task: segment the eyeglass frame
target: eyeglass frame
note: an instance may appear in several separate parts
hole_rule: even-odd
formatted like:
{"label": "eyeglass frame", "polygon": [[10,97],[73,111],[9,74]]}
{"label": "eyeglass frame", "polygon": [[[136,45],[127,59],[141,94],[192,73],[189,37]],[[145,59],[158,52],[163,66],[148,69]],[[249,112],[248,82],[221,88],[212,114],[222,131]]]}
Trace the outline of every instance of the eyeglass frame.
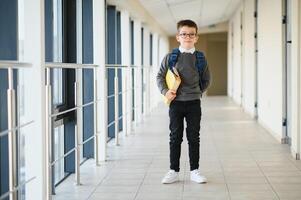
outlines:
{"label": "eyeglass frame", "polygon": [[184,39],[185,38],[187,38],[187,36],[191,39],[195,38],[197,35],[197,33],[181,33],[177,35],[181,36],[180,37]]}

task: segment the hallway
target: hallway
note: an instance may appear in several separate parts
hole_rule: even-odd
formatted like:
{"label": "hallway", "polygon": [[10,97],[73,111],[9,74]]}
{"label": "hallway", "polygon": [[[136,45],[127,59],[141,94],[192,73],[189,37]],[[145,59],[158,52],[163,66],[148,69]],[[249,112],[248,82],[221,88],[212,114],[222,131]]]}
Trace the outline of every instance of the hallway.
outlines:
{"label": "hallway", "polygon": [[169,168],[168,131],[168,108],[162,104],[151,113],[126,139],[120,137],[120,146],[115,146],[113,140],[108,143],[108,153],[107,162],[102,163],[99,167],[95,167],[94,160],[88,160],[81,168],[82,176],[81,180],[82,186],[74,186],[74,173],[56,188],[56,194],[52,199],[59,200],[80,200],[85,199],[98,200],[200,200],[214,199],[219,200],[242,200],[247,199],[270,200],[268,199],[294,200],[301,199],[301,161],[293,160],[288,146],[279,144],[277,140],[254,120],[244,113],[242,109],[234,103],[227,97],[206,97],[202,103],[203,115],[201,127],[201,154],[200,167],[201,171],[209,180],[207,184],[198,185],[189,181],[189,164],[186,139],[183,140],[181,161],[180,182],[169,185],[161,185],[161,179]]}

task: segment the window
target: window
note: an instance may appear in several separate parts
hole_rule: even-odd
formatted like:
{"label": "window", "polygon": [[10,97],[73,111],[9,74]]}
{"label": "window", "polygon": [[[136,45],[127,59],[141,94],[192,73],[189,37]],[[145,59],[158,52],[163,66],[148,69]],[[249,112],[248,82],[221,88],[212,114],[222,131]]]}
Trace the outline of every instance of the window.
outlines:
{"label": "window", "polygon": [[63,96],[63,86],[64,88],[63,79],[63,70],[61,69],[53,69],[53,84],[52,89],[53,87],[53,103],[55,106],[60,105],[64,103]]}
{"label": "window", "polygon": [[[62,37],[63,33],[62,32],[62,0],[53,0],[53,61],[56,62],[62,62]],[[64,103],[63,94],[63,86],[64,88],[63,79],[63,70],[61,69],[53,69],[53,103],[55,106],[60,105]]]}
{"label": "window", "polygon": [[[64,155],[64,125],[62,125],[55,128],[54,129],[54,137],[53,135],[54,141],[54,146],[53,161],[58,159],[59,158]],[[60,159],[59,161],[55,163],[54,168],[54,184],[58,184],[64,177],[65,176],[64,169],[64,159]]]}

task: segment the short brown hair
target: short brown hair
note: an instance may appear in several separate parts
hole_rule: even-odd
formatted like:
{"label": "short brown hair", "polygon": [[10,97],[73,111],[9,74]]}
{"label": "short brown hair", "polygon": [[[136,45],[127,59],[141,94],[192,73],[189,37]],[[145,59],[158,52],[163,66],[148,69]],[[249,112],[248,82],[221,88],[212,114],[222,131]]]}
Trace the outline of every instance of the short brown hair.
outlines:
{"label": "short brown hair", "polygon": [[187,20],[182,20],[177,23],[177,30],[180,31],[178,30],[184,26],[192,27],[196,29],[196,34],[198,30],[197,24],[193,21],[189,19],[185,19]]}

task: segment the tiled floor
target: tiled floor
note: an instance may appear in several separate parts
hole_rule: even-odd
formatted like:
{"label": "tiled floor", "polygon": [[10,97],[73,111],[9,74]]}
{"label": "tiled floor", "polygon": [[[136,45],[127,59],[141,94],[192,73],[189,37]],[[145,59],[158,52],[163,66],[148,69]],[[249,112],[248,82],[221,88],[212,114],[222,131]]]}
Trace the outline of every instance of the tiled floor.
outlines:
{"label": "tiled floor", "polygon": [[167,172],[169,165],[168,134],[168,110],[166,106],[162,105],[148,116],[130,136],[121,139],[121,145],[116,147],[111,143],[108,148],[108,161],[97,168],[93,160],[89,160],[81,167],[82,177],[82,186],[74,186],[74,176],[71,176],[56,189],[57,195],[53,195],[55,200],[176,200],[270,200],[274,199],[289,200],[301,200],[301,162],[293,160],[290,154],[288,146],[279,144],[276,140],[257,123],[244,113],[241,108],[225,97],[212,97],[203,100],[203,118],[201,124],[201,153],[200,168],[203,174],[208,178],[209,182],[201,185],[190,182],[189,177],[189,164],[186,137],[182,145],[180,182],[166,186],[160,183],[162,176]]}

